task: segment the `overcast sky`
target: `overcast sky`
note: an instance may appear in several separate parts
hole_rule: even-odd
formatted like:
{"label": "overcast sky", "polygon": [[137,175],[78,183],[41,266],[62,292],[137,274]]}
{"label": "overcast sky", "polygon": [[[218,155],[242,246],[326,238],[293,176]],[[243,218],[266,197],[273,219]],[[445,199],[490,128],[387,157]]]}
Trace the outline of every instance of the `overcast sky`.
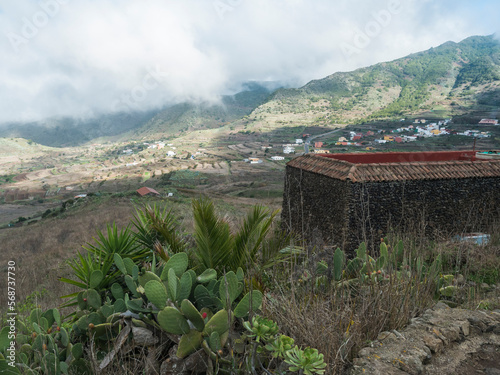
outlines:
{"label": "overcast sky", "polygon": [[347,71],[400,57],[439,45],[449,40],[457,42],[471,35],[490,35],[499,30],[500,3],[496,0],[191,0],[0,0],[0,122],[36,120],[52,116],[89,116],[103,112],[156,107],[168,102],[191,100],[216,100],[218,94],[229,92],[245,81],[282,81],[297,87],[338,71]]}

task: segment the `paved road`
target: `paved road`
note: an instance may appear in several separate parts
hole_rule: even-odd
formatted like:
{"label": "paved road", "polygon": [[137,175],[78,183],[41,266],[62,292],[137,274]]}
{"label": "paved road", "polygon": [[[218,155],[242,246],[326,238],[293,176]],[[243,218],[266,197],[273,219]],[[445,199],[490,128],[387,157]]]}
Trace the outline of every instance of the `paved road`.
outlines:
{"label": "paved road", "polygon": [[342,128],[338,128],[332,131],[312,136],[306,139],[304,145],[304,149],[305,153],[309,153],[309,148],[311,141],[317,138],[319,138],[327,135],[332,134],[344,129],[343,126]]}

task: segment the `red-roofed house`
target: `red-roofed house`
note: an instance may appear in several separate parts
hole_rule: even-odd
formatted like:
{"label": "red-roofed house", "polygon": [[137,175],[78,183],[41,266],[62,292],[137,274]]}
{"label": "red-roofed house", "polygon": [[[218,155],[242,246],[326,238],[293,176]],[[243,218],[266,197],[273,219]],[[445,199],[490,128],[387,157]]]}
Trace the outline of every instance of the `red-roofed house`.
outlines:
{"label": "red-roofed house", "polygon": [[479,124],[490,125],[498,125],[498,120],[496,119],[481,119],[479,123]]}
{"label": "red-roofed house", "polygon": [[137,192],[139,195],[144,196],[150,194],[160,196],[160,193],[153,189],[148,187],[141,187],[141,188],[137,190]]}
{"label": "red-roofed house", "polygon": [[319,148],[323,147],[323,142],[319,141],[317,142],[315,142],[314,145],[315,148]]}
{"label": "red-roofed house", "polygon": [[285,229],[301,235],[307,240],[321,240],[330,245],[352,251],[362,242],[367,242],[371,248],[390,230],[411,231],[418,226],[425,236],[487,231],[493,223],[500,221],[500,160],[477,160],[473,151],[443,151],[437,152],[339,153],[320,155],[306,154],[287,162],[282,213],[282,224]]}
{"label": "red-roofed house", "polygon": [[403,142],[403,138],[401,137],[396,137],[395,136],[394,141],[398,143],[402,143]]}
{"label": "red-roofed house", "polygon": [[351,140],[354,141],[360,140],[362,137],[363,136],[358,135],[354,135]]}

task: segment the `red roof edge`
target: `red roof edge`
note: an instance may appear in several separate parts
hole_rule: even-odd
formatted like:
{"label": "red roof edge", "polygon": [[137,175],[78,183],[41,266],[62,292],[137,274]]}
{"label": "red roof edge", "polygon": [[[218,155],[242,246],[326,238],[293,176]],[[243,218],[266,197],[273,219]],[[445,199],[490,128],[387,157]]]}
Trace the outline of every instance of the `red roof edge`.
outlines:
{"label": "red roof edge", "polygon": [[340,160],[355,164],[388,163],[422,162],[475,160],[475,151],[436,151],[432,152],[391,152],[369,153],[337,153],[320,155],[323,157]]}

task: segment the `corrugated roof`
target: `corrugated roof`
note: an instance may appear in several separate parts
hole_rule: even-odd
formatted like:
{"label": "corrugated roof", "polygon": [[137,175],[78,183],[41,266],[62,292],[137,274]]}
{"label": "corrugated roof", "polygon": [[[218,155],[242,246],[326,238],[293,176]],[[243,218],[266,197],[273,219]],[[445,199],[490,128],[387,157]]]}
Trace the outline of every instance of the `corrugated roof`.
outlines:
{"label": "corrugated roof", "polygon": [[477,160],[473,161],[467,160],[437,161],[413,162],[391,163],[370,163],[358,164],[311,154],[307,154],[297,157],[286,164],[288,166],[342,180],[350,180],[353,182],[370,182],[418,180],[453,179],[483,177],[500,177],[500,160]]}
{"label": "corrugated roof", "polygon": [[136,191],[136,192],[142,196],[149,194],[152,194],[159,195],[161,194],[154,189],[147,187],[142,187]]}

